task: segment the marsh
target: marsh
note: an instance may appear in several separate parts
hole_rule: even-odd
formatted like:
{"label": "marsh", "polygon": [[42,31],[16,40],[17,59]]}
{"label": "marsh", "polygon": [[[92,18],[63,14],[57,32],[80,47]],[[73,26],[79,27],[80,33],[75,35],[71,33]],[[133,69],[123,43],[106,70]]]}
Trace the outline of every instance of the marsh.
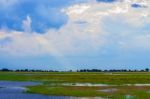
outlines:
{"label": "marsh", "polygon": [[24,82],[8,81],[0,81],[0,99],[70,99],[70,97],[58,96],[49,96],[37,94],[27,94],[26,91],[29,90],[25,87],[27,86],[34,86],[39,85],[42,83],[34,82]]}

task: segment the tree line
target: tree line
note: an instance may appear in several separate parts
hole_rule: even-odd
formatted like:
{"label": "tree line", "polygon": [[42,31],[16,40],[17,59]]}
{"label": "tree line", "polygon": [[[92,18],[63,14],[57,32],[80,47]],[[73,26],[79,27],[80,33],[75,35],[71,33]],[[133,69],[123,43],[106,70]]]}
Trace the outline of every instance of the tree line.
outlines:
{"label": "tree line", "polygon": [[114,69],[106,70],[92,69],[85,69],[77,70],[77,72],[149,72],[150,70],[149,68],[145,68],[147,69],[138,70],[134,69],[136,70],[126,69]]}
{"label": "tree line", "polygon": [[33,69],[19,69],[13,70],[5,68],[1,68],[3,69],[0,69],[1,72],[150,72],[150,69],[148,68],[140,70],[136,70],[135,68],[135,70],[127,69],[112,69],[108,70],[94,69],[82,69],[74,71],[72,70],[67,71],[63,71],[49,70],[43,70],[37,69],[39,70]]}
{"label": "tree line", "polygon": [[43,70],[37,69],[39,70],[35,69],[19,69],[13,70],[5,68],[1,69],[0,70],[2,72],[58,72],[60,71],[48,70]]}

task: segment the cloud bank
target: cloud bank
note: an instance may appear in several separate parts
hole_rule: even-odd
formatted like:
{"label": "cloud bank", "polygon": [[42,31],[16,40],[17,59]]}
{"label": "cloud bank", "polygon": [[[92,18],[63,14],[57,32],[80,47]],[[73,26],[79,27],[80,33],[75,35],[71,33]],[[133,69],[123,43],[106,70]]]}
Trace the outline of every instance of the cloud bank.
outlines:
{"label": "cloud bank", "polygon": [[[103,52],[107,46],[113,46],[120,51],[125,50],[129,51],[137,49],[142,50],[150,50],[150,27],[150,1],[148,0],[95,0],[97,1],[89,0],[73,0],[72,2],[68,2],[65,0],[60,1],[56,0],[52,0],[51,2],[42,1],[38,0],[36,4],[34,1],[23,0],[21,1],[15,0],[1,0],[0,5],[3,5],[0,11],[1,15],[0,20],[0,51],[1,55],[27,56],[38,55],[53,55],[57,56],[62,55],[74,55],[91,52],[92,51],[96,51]],[[60,5],[63,1],[65,5]],[[21,10],[17,11],[18,7]]]}

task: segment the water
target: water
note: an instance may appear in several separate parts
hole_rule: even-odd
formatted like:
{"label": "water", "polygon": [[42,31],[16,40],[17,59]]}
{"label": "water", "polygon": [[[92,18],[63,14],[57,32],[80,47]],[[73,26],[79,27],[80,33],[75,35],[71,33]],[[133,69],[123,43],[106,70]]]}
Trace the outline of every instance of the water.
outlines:
{"label": "water", "polygon": [[28,90],[24,87],[27,86],[35,86],[40,84],[42,83],[32,82],[22,82],[6,81],[0,81],[0,99],[102,99],[104,98],[96,97],[90,97],[92,98],[86,97],[81,98],[79,97],[60,96],[49,96],[37,94],[30,94],[24,93]]}
{"label": "water", "polygon": [[61,85],[68,86],[90,86],[88,87],[97,86],[110,86],[106,84],[98,84],[86,83],[65,83]]}
{"label": "water", "polygon": [[150,84],[126,84],[124,85],[131,86],[150,86]]}
{"label": "water", "polygon": [[38,85],[41,83],[33,82],[21,82],[5,81],[0,81],[0,99],[71,99],[70,97],[60,96],[49,96],[37,94],[29,94],[25,93],[27,89],[26,90],[25,86],[33,86]]}
{"label": "water", "polygon": [[9,81],[0,81],[0,87],[20,87],[31,86],[35,86],[40,84],[42,83],[34,82],[23,82]]}
{"label": "water", "polygon": [[106,89],[100,90],[98,91],[105,92],[109,92],[107,93],[111,92],[115,92],[119,89],[111,88],[113,89]]}

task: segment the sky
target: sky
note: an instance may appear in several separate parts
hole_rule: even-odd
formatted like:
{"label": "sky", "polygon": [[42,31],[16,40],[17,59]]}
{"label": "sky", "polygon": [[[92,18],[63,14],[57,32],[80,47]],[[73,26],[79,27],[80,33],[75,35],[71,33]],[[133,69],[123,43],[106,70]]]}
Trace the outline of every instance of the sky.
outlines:
{"label": "sky", "polygon": [[0,68],[19,69],[39,69],[68,70],[73,69],[71,70],[84,69],[82,68],[89,69],[141,69],[150,68],[150,0],[35,0],[0,0]]}

